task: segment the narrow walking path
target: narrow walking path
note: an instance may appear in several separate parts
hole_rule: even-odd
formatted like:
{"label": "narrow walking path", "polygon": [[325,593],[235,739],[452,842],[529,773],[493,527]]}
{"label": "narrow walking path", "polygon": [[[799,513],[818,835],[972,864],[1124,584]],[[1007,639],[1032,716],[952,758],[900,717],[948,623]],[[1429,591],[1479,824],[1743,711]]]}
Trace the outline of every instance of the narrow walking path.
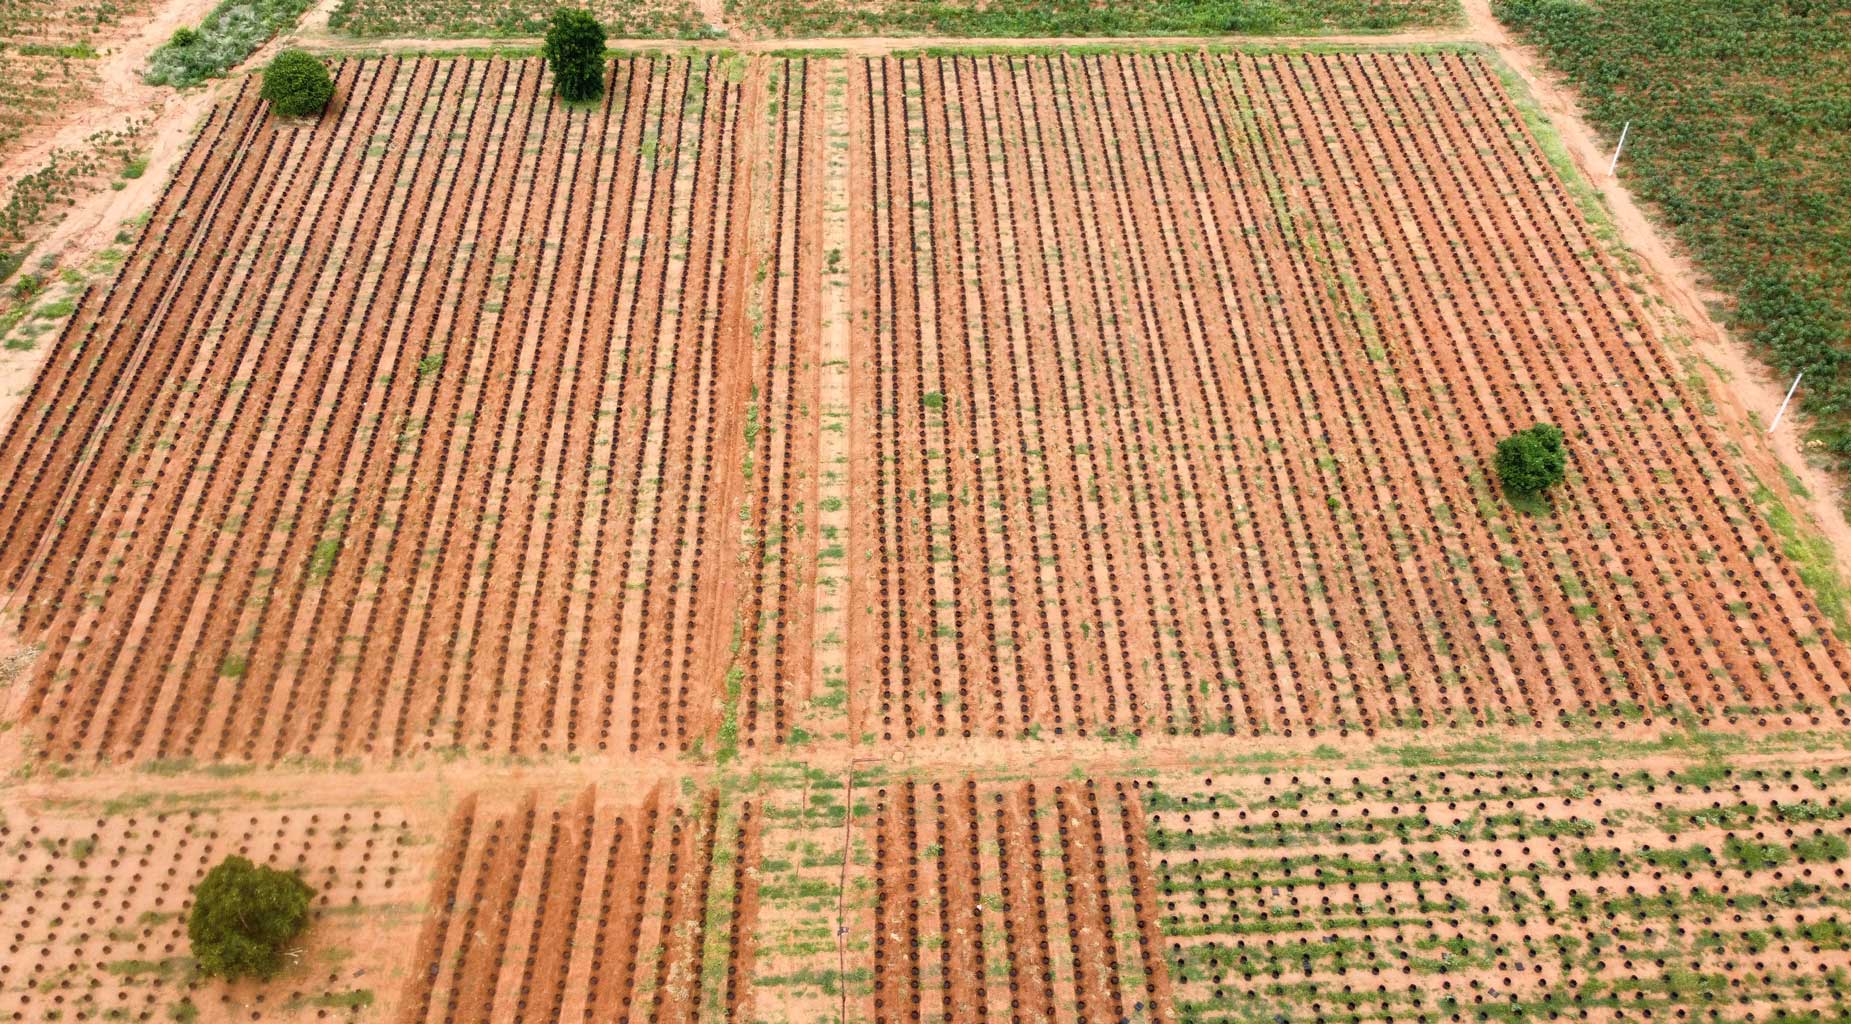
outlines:
{"label": "narrow walking path", "polygon": [[823,245],[821,315],[817,489],[821,544],[817,558],[815,596],[815,676],[818,692],[847,686],[847,651],[849,583],[847,550],[850,536],[849,479],[850,389],[849,226],[849,131],[847,105],[848,71],[844,61],[829,61],[823,71]]}

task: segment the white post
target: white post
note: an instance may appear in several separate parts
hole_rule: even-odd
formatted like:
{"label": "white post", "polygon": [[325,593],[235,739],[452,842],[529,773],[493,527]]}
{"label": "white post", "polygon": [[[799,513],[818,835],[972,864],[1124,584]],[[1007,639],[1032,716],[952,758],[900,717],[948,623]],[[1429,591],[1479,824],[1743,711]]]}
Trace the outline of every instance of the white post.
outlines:
{"label": "white post", "polygon": [[1610,177],[1614,174],[1630,128],[1630,119],[1623,125],[1622,134],[1619,140],[1614,154],[1610,162],[1608,173]]}
{"label": "white post", "polygon": [[1777,428],[1803,377],[1803,371],[1801,371],[1794,380],[1768,430],[1770,434]]}

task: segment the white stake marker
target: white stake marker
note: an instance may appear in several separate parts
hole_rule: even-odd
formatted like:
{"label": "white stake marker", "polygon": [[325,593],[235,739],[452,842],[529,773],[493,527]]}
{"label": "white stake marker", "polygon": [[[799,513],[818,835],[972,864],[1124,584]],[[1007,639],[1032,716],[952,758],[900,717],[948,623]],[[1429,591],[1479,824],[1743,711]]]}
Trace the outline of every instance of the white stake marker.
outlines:
{"label": "white stake marker", "polygon": [[1770,434],[1777,428],[1803,377],[1803,371],[1801,371],[1794,380],[1768,430]]}
{"label": "white stake marker", "polygon": [[1614,154],[1610,162],[1608,173],[1610,177],[1614,174],[1630,128],[1630,119],[1623,126],[1622,134],[1619,140]]}

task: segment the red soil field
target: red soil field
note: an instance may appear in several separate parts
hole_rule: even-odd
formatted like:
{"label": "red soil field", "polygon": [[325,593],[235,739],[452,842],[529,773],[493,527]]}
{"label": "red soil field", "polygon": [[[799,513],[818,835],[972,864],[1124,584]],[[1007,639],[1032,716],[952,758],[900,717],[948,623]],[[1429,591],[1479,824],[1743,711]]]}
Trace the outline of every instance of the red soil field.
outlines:
{"label": "red soil field", "polygon": [[762,284],[753,291],[751,310],[757,336],[750,400],[744,422],[747,450],[741,472],[745,482],[747,570],[740,583],[738,694],[733,698],[740,741],[750,748],[787,737],[800,706],[813,690],[809,658],[812,644],[809,569],[816,555],[817,364],[820,327],[820,242],[822,206],[818,179],[822,157],[821,92],[813,61],[773,61],[764,70],[758,130],[754,237],[754,273]]}
{"label": "red soil field", "polygon": [[[1847,724],[1845,649],[1780,548],[1733,456],[1483,59],[1465,54],[1172,54],[801,61],[719,58],[617,60],[596,109],[555,104],[537,60],[342,61],[334,109],[313,124],[272,119],[250,86],[212,112],[112,287],[85,294],[0,448],[0,569],[26,641],[43,645],[17,702],[41,754],[71,761],[389,759],[425,752],[677,754],[829,741],[1144,735],[1357,736],[1430,725]],[[1497,493],[1487,465],[1498,438],[1541,419],[1567,430],[1571,477],[1543,509],[1520,509]]]}
{"label": "red soil field", "polygon": [[970,780],[896,783],[875,790],[871,1019],[875,1022],[933,1020],[1174,1020],[1158,928],[1158,906],[1145,858],[1144,822],[1134,795],[1124,784],[1062,783],[981,784]]}
{"label": "red soil field", "polygon": [[[268,117],[252,85],[212,113],[112,290],[86,295],[1,450],[4,575],[27,634],[44,642],[24,709],[45,725],[45,750],[69,758],[242,758],[387,756],[436,747],[504,751],[685,749],[713,730],[734,610],[730,574],[738,532],[717,510],[735,507],[752,368],[744,305],[748,87],[719,60],[614,62],[601,108],[569,111],[545,94],[538,60],[343,61],[332,112],[306,127]],[[760,456],[765,474],[788,472],[782,451]]]}
{"label": "red soil field", "polygon": [[400,1021],[750,1020],[751,929],[756,917],[752,866],[758,825],[750,800],[721,809],[718,795],[707,793],[684,807],[659,792],[620,808],[601,803],[592,789],[567,805],[543,811],[532,794],[511,812],[491,813],[472,798],[458,807],[439,865],[409,984],[401,1000]]}
{"label": "red soil field", "polygon": [[[854,66],[855,499],[851,669],[862,728],[884,739],[1119,734],[1353,735],[1440,723],[1539,727],[1579,721],[1846,723],[1846,656],[1699,408],[1486,62],[1473,55],[1380,54],[1242,56],[1189,54],[867,60]],[[1572,477],[1543,515],[1515,510],[1487,479],[1496,440],[1540,420],[1568,434]]]}
{"label": "red soil field", "polygon": [[[34,653],[0,659],[12,764],[0,786],[0,1021],[723,1021],[1424,1024],[1559,1020],[1826,1023],[1846,1005],[1851,801],[1846,649],[1769,524],[1743,451],[1721,431],[1486,60],[1472,53],[1291,53],[777,59],[712,56],[615,60],[601,105],[555,104],[538,60],[393,58],[336,63],[336,104],[316,122],[273,119],[248,83],[212,111],[111,286],[84,295],[0,447],[0,583]],[[191,887],[230,853],[300,871],[317,893],[315,919],[269,984],[201,979],[184,933]],[[1544,419],[1567,432],[1570,479],[1542,503],[1507,500],[1488,468],[1498,438]]]}

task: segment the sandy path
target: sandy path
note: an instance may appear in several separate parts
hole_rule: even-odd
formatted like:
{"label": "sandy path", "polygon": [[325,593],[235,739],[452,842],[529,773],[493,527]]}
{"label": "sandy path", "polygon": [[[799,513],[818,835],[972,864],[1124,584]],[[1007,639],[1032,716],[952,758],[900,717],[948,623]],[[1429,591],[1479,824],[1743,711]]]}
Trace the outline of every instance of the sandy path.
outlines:
{"label": "sandy path", "polygon": [[703,20],[707,26],[723,37],[728,31],[725,13],[725,0],[699,0],[698,5]]}

